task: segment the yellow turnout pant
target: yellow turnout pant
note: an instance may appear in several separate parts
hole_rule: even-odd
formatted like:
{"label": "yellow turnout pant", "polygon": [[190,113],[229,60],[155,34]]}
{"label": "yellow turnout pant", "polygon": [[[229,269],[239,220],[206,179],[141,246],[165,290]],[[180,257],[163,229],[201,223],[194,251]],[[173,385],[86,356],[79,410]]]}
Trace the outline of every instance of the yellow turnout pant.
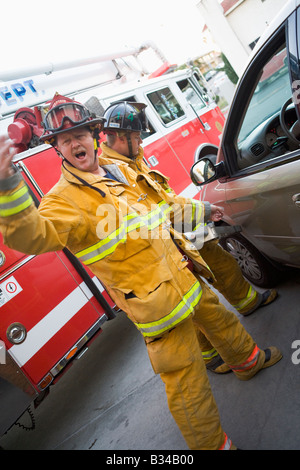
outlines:
{"label": "yellow turnout pant", "polygon": [[[215,280],[212,284],[241,315],[249,310],[257,303],[257,293],[253,287],[244,279],[240,268],[234,257],[225,250],[215,241],[210,241],[201,248],[200,254],[204,260],[208,265],[215,276]],[[207,338],[200,329],[197,329],[197,336],[202,352],[203,358],[207,363],[221,352],[215,349]],[[198,278],[197,274],[193,274]]]}
{"label": "yellow turnout pant", "polygon": [[234,257],[225,250],[215,240],[204,244],[199,253],[208,265],[215,276],[215,280],[212,285],[216,289],[220,292],[233,307],[241,314],[251,309],[255,305],[257,298],[257,293],[253,287],[246,281],[238,264]]}
{"label": "yellow turnout pant", "polygon": [[146,339],[147,348],[150,360],[155,373],[159,374],[165,385],[169,408],[190,449],[214,449],[229,448],[230,442],[221,426],[218,410],[210,386],[200,348],[197,339],[195,325],[202,329],[205,335],[238,377],[252,376],[262,368],[265,357],[264,352],[259,350],[256,344],[241,324],[235,314],[227,310],[219,301],[217,296],[201,281],[203,292],[201,300],[195,309],[194,317],[190,317],[175,328],[158,339]]}

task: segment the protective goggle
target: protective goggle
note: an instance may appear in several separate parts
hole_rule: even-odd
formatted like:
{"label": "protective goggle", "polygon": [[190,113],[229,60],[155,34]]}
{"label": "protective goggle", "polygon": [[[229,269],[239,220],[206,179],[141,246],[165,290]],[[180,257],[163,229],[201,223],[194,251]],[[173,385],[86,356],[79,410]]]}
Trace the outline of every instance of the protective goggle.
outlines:
{"label": "protective goggle", "polygon": [[70,103],[64,103],[56,106],[52,109],[48,111],[44,119],[43,123],[45,130],[50,131],[57,131],[63,129],[66,120],[68,120],[74,125],[78,125],[87,121],[91,119],[90,111],[84,106],[78,103]]}

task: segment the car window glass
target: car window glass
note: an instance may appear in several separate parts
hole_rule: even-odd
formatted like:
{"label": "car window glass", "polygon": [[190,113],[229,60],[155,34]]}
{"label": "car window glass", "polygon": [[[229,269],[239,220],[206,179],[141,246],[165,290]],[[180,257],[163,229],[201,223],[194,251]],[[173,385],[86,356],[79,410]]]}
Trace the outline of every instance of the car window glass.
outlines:
{"label": "car window glass", "polygon": [[[148,117],[147,115],[148,127],[148,132],[147,132],[143,130],[141,132],[141,136],[142,140],[143,140],[152,135],[156,133],[156,131],[154,127]],[[137,100],[135,96],[130,96],[123,99],[121,100],[125,101],[132,102],[137,102]],[[120,100],[116,101],[117,102]]]}
{"label": "car window glass", "polygon": [[141,136],[142,140],[144,140],[148,137],[156,133],[156,131],[153,126],[149,118],[147,118],[148,126],[148,132],[147,132],[143,130],[141,132]]}
{"label": "car window glass", "polygon": [[164,88],[148,94],[148,98],[159,115],[164,124],[168,124],[183,116],[184,112],[174,95],[168,87]]}
{"label": "car window glass", "polygon": [[187,101],[192,107],[197,114],[199,112],[206,106],[205,103],[197,93],[196,91],[188,79],[184,79],[177,82],[178,85],[181,90]]}
{"label": "car window glass", "polygon": [[[239,160],[238,164],[239,168],[245,168],[265,160],[279,156],[295,149],[296,144],[289,139],[280,123],[279,116],[282,107],[292,95],[289,76],[286,46],[280,48],[267,62],[261,70],[260,77],[249,104],[246,111],[243,122],[238,135],[237,144],[239,151]],[[289,130],[297,119],[294,106],[290,105],[287,109],[285,116],[285,121]]]}
{"label": "car window glass", "polygon": [[196,82],[199,86],[201,90],[202,99],[208,104],[216,100],[216,97],[212,90],[203,76],[200,72],[194,72],[193,77]]}

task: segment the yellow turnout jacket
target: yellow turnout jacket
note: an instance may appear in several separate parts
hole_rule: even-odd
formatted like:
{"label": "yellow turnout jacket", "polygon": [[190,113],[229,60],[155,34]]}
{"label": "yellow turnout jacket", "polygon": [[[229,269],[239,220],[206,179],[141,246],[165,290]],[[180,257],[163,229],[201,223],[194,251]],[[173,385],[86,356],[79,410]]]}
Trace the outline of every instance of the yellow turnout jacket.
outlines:
{"label": "yellow turnout jacket", "polygon": [[[27,187],[19,173],[0,182],[0,228],[7,246],[27,254],[40,254],[45,252],[61,250],[66,247],[100,279],[119,308],[125,311],[144,337],[153,337],[161,335],[191,315],[195,306],[201,300],[201,286],[188,268],[186,259],[178,249],[170,235],[170,220],[176,215],[186,213],[184,218],[194,225],[205,213],[205,204],[177,198],[174,194],[169,195],[164,189],[147,174],[139,175],[125,162],[112,163],[104,158],[98,162],[118,180],[97,176],[79,170],[65,163],[59,182],[44,196],[38,209],[34,205]],[[199,266],[209,275],[209,271],[202,258],[198,257]],[[206,208],[209,212],[209,204]]]}

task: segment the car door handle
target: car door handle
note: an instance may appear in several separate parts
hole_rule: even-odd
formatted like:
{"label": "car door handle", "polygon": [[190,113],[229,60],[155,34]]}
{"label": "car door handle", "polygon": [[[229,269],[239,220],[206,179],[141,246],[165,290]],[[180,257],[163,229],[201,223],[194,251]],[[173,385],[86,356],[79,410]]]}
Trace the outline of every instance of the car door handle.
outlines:
{"label": "car door handle", "polygon": [[294,194],[292,197],[292,199],[296,206],[300,209],[300,193],[296,193],[298,194]]}

